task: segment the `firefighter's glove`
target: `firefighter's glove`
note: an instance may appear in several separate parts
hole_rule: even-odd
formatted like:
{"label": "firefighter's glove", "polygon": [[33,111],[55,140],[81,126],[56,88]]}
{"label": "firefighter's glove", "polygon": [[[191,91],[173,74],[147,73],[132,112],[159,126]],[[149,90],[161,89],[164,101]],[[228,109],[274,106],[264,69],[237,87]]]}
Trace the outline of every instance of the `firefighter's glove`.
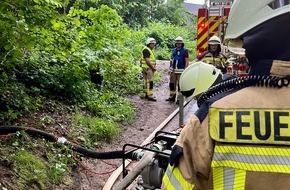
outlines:
{"label": "firefighter's glove", "polygon": [[175,167],[178,166],[180,157],[182,156],[183,152],[183,148],[177,145],[175,145],[172,150],[169,160],[169,163],[171,166],[175,165]]}

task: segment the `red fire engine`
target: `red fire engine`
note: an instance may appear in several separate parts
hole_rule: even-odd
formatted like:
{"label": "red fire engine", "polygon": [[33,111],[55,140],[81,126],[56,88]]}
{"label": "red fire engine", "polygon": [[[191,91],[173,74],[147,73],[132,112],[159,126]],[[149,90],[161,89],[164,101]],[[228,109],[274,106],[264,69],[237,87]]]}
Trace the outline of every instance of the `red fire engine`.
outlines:
{"label": "red fire engine", "polygon": [[[197,56],[201,55],[205,51],[207,50],[208,46],[208,42],[209,38],[215,35],[219,37],[223,43],[225,34],[228,16],[233,2],[235,0],[210,0],[205,3],[204,8],[199,8],[198,12],[197,29]],[[247,64],[244,55],[236,55],[232,53],[227,54],[227,52],[222,52],[231,57],[233,61],[229,63],[228,69],[228,73],[237,76],[243,76],[247,75]],[[224,46],[223,50],[227,51],[227,48]]]}
{"label": "red fire engine", "polygon": [[197,32],[197,54],[199,55],[203,52],[207,50],[208,45],[207,44],[209,38],[215,35],[216,36],[220,37],[221,41],[223,42],[227,20],[233,0],[210,0],[208,5],[204,5],[206,6],[198,10]]}

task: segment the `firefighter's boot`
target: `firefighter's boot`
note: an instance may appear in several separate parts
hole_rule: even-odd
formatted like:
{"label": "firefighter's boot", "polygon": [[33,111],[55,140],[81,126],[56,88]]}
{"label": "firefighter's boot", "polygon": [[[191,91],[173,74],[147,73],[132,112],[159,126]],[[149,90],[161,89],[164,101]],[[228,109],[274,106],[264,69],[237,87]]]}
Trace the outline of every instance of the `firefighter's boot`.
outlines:
{"label": "firefighter's boot", "polygon": [[177,95],[174,95],[165,100],[171,102],[175,102],[176,96]]}
{"label": "firefighter's boot", "polygon": [[171,102],[175,102],[176,96],[176,92],[175,85],[176,87],[175,83],[170,82],[169,85],[170,93],[169,94],[169,98],[165,100]]}
{"label": "firefighter's boot", "polygon": [[158,100],[153,96],[149,96],[148,95],[147,100],[156,102]]}

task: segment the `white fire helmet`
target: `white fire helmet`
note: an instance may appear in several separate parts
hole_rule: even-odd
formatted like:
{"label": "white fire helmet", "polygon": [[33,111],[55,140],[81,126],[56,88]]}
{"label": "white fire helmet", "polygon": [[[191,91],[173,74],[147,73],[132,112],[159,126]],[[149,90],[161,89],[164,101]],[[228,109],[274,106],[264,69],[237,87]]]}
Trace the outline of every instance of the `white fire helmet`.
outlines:
{"label": "white fire helmet", "polygon": [[152,44],[150,43],[156,44],[156,40],[153,38],[148,38],[146,41],[146,45]]}
{"label": "white fire helmet", "polygon": [[200,61],[192,64],[186,68],[183,72],[180,77],[180,90],[183,95],[187,97],[191,96],[195,96],[208,90],[215,82],[218,78],[218,77],[222,77],[222,75],[221,71],[212,65]]}
{"label": "white fire helmet", "polygon": [[220,45],[221,43],[221,42],[220,38],[216,36],[213,36],[208,40],[208,44],[211,45]]}
{"label": "white fire helmet", "polygon": [[175,43],[184,43],[183,40],[184,39],[180,36],[179,36],[175,39]]}
{"label": "white fire helmet", "polygon": [[258,25],[266,21],[288,12],[290,12],[290,5],[289,0],[260,0],[256,1],[252,0],[235,0],[231,8],[228,20],[228,24],[225,37],[226,41],[230,39],[236,39]]}

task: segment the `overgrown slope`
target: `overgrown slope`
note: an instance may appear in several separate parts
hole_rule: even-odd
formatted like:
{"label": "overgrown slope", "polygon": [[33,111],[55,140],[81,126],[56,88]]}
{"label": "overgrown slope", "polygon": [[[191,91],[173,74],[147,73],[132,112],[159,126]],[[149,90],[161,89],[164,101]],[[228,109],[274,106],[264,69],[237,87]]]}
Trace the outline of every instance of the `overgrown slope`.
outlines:
{"label": "overgrown slope", "polygon": [[[183,36],[190,51],[193,60],[195,43],[193,40],[195,36],[194,26],[184,27],[176,26],[177,23],[185,25],[180,16],[171,22],[172,15],[166,15],[166,8],[173,10],[172,6],[177,6],[177,1],[170,5],[156,8],[163,10],[158,12],[149,9],[145,12],[147,20],[133,23],[127,11],[133,10],[129,6],[146,6],[145,2],[138,4],[128,3],[128,7],[121,7],[122,1],[116,1],[114,5],[96,0],[75,1],[45,0],[2,0],[0,10],[0,44],[0,126],[18,126],[23,127],[24,131],[13,133],[0,132],[0,188],[5,189],[52,189],[56,184],[69,183],[70,175],[76,165],[76,159],[80,156],[68,147],[62,146],[54,142],[49,142],[41,137],[32,137],[26,134],[25,129],[32,127],[52,134],[58,137],[62,136],[88,149],[100,147],[102,143],[113,139],[122,132],[119,128],[119,124],[131,122],[134,117],[134,106],[125,98],[129,94],[138,94],[142,89],[142,82],[140,78],[140,68],[137,62],[142,50],[144,41],[150,36],[156,38],[157,42],[156,54],[159,59],[168,59],[176,36]],[[156,0],[157,5],[161,6],[160,2]],[[159,14],[163,11],[165,15]]]}

